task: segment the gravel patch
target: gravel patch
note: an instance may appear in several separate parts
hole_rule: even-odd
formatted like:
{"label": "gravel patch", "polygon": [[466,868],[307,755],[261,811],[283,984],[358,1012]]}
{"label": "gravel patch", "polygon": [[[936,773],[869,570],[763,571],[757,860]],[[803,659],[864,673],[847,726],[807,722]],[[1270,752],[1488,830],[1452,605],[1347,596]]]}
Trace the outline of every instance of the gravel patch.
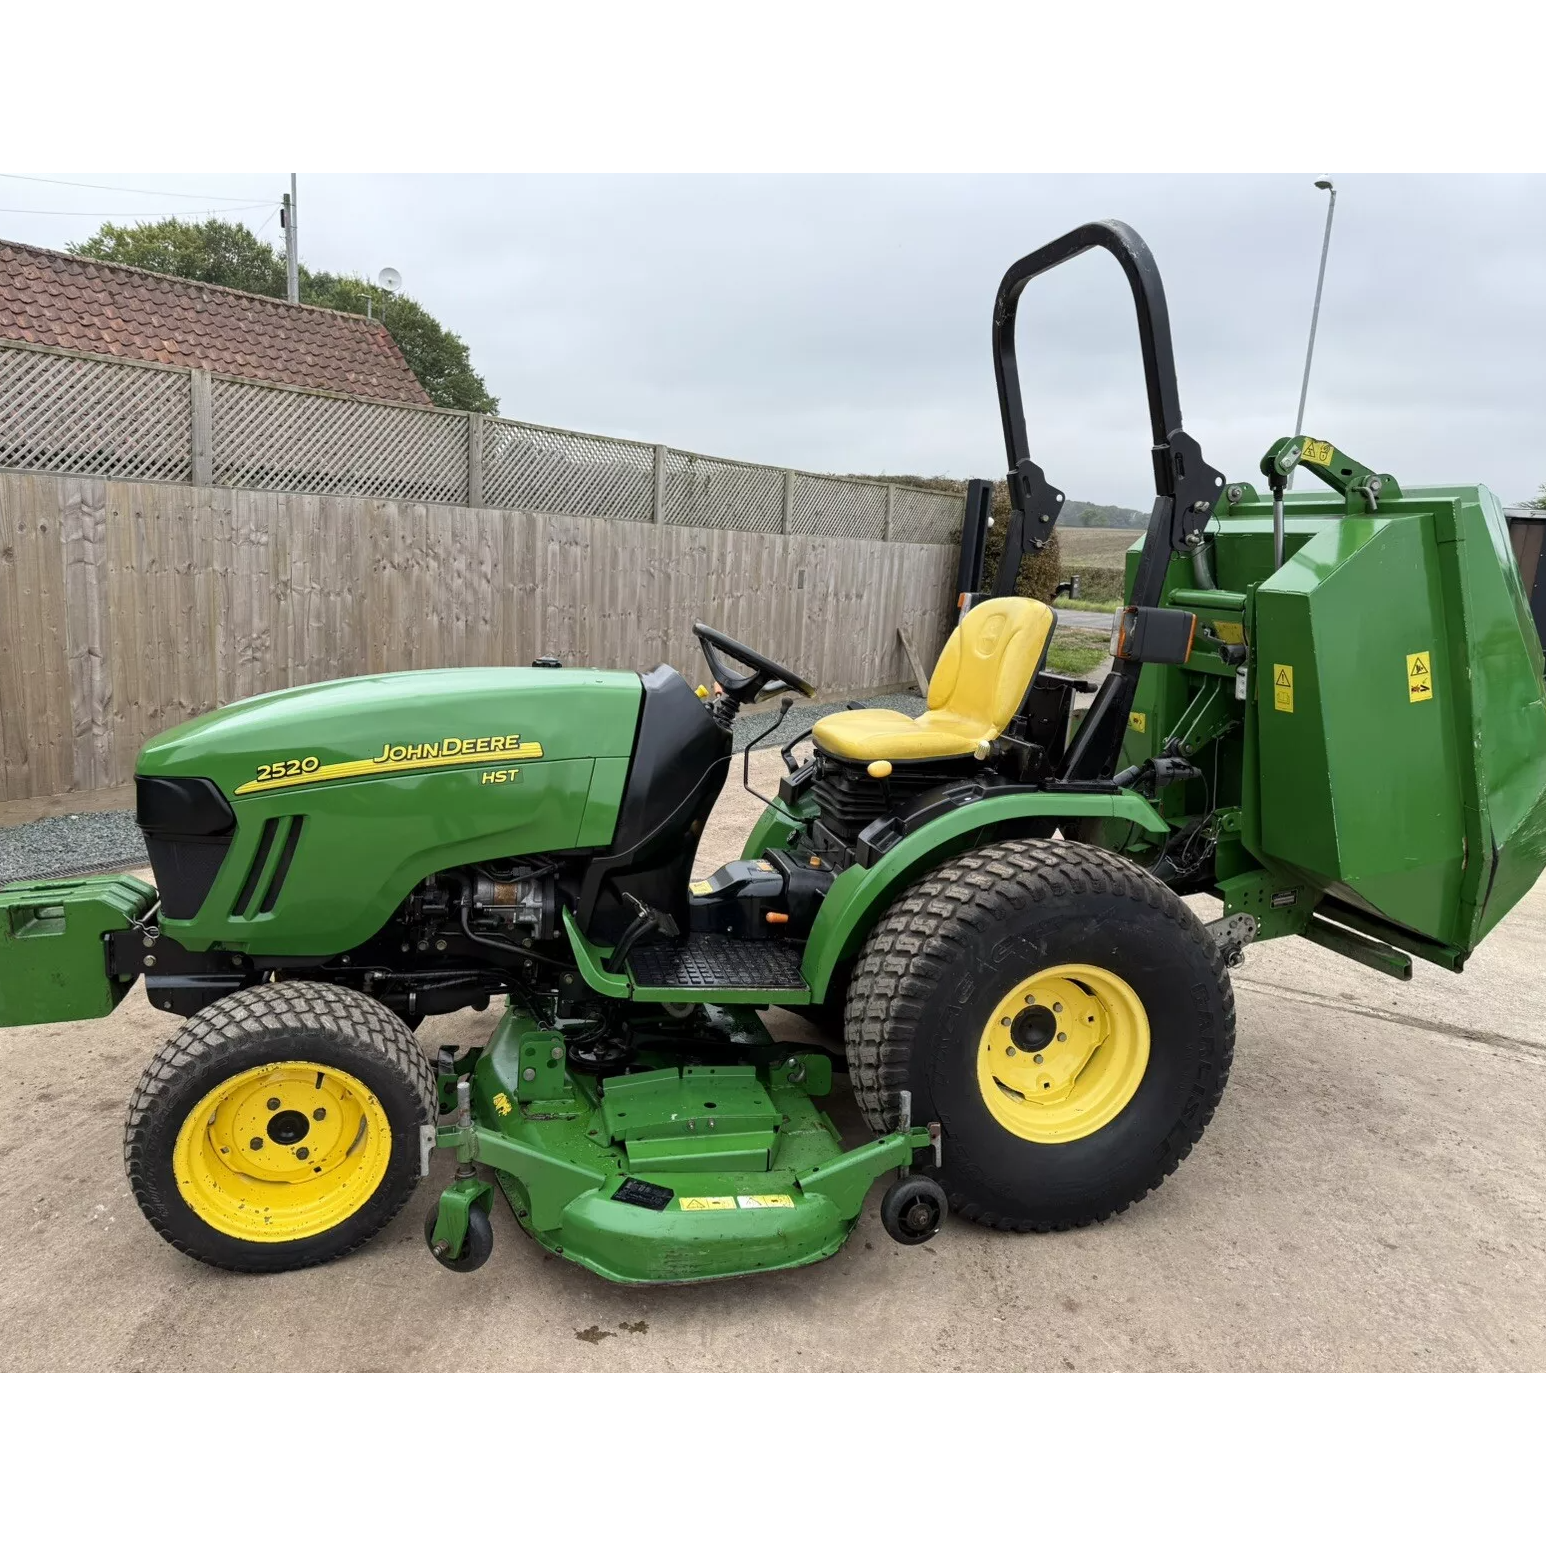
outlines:
{"label": "gravel patch", "polygon": [[[796,696],[794,705],[776,733],[763,742],[759,750],[781,747],[795,736],[807,730],[821,717],[844,710],[846,703],[813,704]],[[739,714],[734,724],[734,751],[740,752],[772,726],[778,717],[777,699],[772,708]],[[915,691],[850,700],[865,707],[895,709],[914,718],[924,710],[924,699]]]}
{"label": "gravel patch", "polygon": [[142,867],[149,863],[132,811],[108,811],[46,817],[17,827],[0,829],[0,883],[29,879],[54,878]]}

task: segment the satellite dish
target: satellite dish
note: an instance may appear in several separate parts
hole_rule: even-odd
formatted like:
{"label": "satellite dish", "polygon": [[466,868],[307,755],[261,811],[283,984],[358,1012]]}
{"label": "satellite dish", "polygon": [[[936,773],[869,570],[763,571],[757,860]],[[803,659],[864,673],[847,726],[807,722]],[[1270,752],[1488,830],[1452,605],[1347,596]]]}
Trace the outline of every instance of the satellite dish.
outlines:
{"label": "satellite dish", "polygon": [[392,267],[384,267],[378,275],[378,285],[389,293],[396,293],[402,286],[402,277],[398,270]]}

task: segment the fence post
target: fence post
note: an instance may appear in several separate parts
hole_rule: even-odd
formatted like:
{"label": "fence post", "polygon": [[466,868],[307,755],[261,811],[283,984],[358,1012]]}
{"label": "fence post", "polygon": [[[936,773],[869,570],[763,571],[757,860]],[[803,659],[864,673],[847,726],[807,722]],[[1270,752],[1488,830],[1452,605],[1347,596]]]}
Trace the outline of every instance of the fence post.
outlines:
{"label": "fence post", "polygon": [[190,372],[191,426],[191,482],[197,486],[210,486],[213,482],[213,416],[211,380],[209,370],[202,368],[192,368]]}
{"label": "fence post", "polygon": [[483,435],[484,415],[470,411],[467,416],[468,450],[467,485],[467,504],[473,508],[480,508],[484,505],[483,488]]}
{"label": "fence post", "polygon": [[666,472],[666,446],[657,443],[653,448],[654,477],[653,488],[652,521],[659,526],[663,521],[664,515]]}
{"label": "fence post", "polygon": [[883,540],[888,542],[892,540],[892,529],[895,485],[886,484],[885,489],[885,502],[883,536]]}
{"label": "fence post", "polygon": [[794,506],[795,472],[787,469],[784,474],[783,500],[780,529],[781,534],[788,534],[791,529]]}

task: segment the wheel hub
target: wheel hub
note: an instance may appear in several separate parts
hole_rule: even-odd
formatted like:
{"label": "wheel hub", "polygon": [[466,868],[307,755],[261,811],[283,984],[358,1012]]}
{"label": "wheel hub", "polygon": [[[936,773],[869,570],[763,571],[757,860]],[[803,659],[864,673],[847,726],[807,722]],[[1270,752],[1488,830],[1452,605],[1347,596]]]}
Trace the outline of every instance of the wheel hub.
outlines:
{"label": "wheel hub", "polygon": [[274,1063],[251,1068],[215,1086],[195,1106],[179,1132],[173,1155],[174,1174],[183,1199],[206,1224],[238,1239],[282,1242],[320,1233],[349,1217],[372,1195],[388,1169],[391,1144],[390,1124],[376,1097],[361,1080],[341,1070],[313,1063]]}
{"label": "wheel hub", "polygon": [[1141,1001],[1125,979],[1101,967],[1070,965],[1041,971],[1016,984],[998,1003],[983,1030],[978,1055],[978,1083],[985,1105],[999,1123],[1018,1136],[1032,1142],[1066,1142],[1088,1135],[1114,1118],[1135,1094],[1148,1062],[1149,1026]]}

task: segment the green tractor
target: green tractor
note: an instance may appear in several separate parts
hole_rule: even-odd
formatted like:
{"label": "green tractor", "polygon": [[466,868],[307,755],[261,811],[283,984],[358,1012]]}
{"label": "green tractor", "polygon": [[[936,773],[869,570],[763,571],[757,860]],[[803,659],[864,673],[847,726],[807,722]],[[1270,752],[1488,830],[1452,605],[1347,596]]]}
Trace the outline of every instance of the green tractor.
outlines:
{"label": "green tractor", "polygon": [[[559,667],[414,672],[323,683],[239,702],[152,739],[137,762],[137,807],[157,885],[124,876],[15,885],[0,891],[0,1024],[106,1015],[141,976],[151,1004],[183,1021],[133,1092],[124,1142],[128,1175],[145,1217],[179,1250],[222,1268],[267,1272],[323,1263],[367,1241],[406,1204],[438,1147],[454,1151],[455,1175],[426,1212],[425,1241],[442,1266],[469,1271],[489,1258],[495,1188],[536,1243],[619,1283],[704,1280],[814,1262],[840,1249],[879,1178],[884,1228],[907,1244],[931,1239],[947,1212],[1005,1231],[1059,1230],[1109,1218],[1160,1185],[1202,1135],[1227,1081],[1235,1031],[1229,971],[1252,941],[1296,934],[1399,978],[1417,957],[1455,970],[1546,867],[1546,727],[1542,656],[1496,499],[1480,486],[1404,488],[1320,440],[1278,441],[1253,484],[1225,481],[1182,428],[1163,288],[1148,248],[1123,224],[1086,225],[1013,265],[998,293],[992,332],[1013,509],[995,596],[981,593],[986,485],[969,491],[960,613],[917,718],[863,707],[830,714],[783,748],[787,774],[734,862],[694,880],[696,845],[732,762],[732,721],[744,705],[813,687],[795,669],[700,624],[712,696],[664,665],[646,673]],[[1113,631],[1113,669],[1081,712],[1078,682],[1045,669],[1054,612],[1011,593],[1022,555],[1052,535],[1063,499],[1029,456],[1014,345],[1017,299],[1030,278],[1094,246],[1114,254],[1131,284],[1147,376],[1157,496]],[[426,1055],[415,1032],[427,1016],[504,1003],[487,1045]],[[843,1063],[872,1138],[847,1149],[820,1103]],[[758,1011],[790,1008],[844,1043],[771,1039]],[[1183,898],[1194,892],[1223,903],[1206,926]],[[1321,486],[1289,493],[1295,466]]]}

